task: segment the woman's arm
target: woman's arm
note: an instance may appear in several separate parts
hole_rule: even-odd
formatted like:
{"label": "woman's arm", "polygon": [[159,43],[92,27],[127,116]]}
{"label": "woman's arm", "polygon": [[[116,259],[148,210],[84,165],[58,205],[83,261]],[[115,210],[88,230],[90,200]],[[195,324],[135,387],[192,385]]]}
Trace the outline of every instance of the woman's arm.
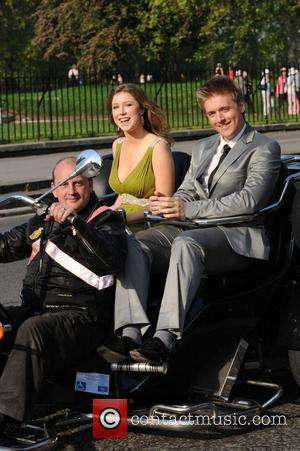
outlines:
{"label": "woman's arm", "polygon": [[155,179],[155,191],[165,196],[172,196],[174,192],[175,182],[175,175],[174,162],[171,150],[169,144],[164,141],[159,141],[155,146],[153,152],[152,159],[152,163]]}

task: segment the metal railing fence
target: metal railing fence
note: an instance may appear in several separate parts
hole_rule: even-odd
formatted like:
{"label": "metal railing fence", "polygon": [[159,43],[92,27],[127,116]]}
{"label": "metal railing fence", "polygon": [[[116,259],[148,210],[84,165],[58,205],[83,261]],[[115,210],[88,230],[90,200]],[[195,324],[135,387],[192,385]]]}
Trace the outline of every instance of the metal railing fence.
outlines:
{"label": "metal railing fence", "polygon": [[[83,74],[80,80],[72,82],[65,77],[24,74],[0,76],[0,144],[27,141],[51,140],[116,134],[115,126],[109,122],[106,104],[108,95],[117,79],[108,80],[102,79],[96,74]],[[171,130],[202,128],[209,127],[207,119],[197,104],[195,92],[197,88],[211,77],[212,71],[193,77],[183,74],[178,75],[172,79],[155,80],[148,74],[135,80],[123,80],[139,83],[149,97],[156,101],[165,113]],[[276,86],[279,73],[279,69],[270,70],[268,89],[262,87],[262,80],[265,76],[264,69],[255,72],[248,75],[248,79],[243,79],[241,71],[236,73],[235,79],[242,89],[246,99],[246,119],[252,124],[268,123],[297,122],[300,118],[300,103],[299,72],[294,68],[292,92],[285,92],[284,96],[276,96]]]}

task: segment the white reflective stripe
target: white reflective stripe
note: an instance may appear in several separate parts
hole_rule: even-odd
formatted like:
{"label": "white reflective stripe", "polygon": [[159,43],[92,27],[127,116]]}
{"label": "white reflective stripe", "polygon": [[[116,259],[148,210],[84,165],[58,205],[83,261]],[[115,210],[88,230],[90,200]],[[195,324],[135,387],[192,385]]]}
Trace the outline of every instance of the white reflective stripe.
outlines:
{"label": "white reflective stripe", "polygon": [[63,267],[79,278],[95,288],[99,290],[112,286],[114,283],[114,276],[112,275],[99,276],[94,273],[90,270],[81,264],[65,253],[49,240],[48,239],[45,249],[46,252],[49,256]]}
{"label": "white reflective stripe", "polygon": [[41,242],[40,237],[39,239],[32,243],[32,251],[27,263],[27,265],[29,265],[36,255],[39,253],[40,249],[40,244]]}

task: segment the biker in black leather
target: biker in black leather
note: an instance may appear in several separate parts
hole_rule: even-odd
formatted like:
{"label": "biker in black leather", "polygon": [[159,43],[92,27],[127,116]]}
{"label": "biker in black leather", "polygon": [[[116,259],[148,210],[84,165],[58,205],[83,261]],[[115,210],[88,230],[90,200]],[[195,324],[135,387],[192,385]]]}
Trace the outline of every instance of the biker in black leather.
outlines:
{"label": "biker in black leather", "polygon": [[[0,414],[22,421],[32,417],[34,405],[43,382],[46,378],[55,376],[92,354],[105,338],[112,319],[114,295],[114,275],[123,268],[127,251],[127,243],[125,226],[119,214],[102,207],[93,191],[87,205],[72,218],[62,223],[36,216],[24,224],[0,235],[0,263],[29,258],[29,261],[21,295],[23,304],[29,312],[30,317],[21,324],[0,380]],[[46,249],[49,242],[63,260],[59,260]],[[64,265],[64,259],[69,262]],[[87,278],[83,279],[86,272]]]}

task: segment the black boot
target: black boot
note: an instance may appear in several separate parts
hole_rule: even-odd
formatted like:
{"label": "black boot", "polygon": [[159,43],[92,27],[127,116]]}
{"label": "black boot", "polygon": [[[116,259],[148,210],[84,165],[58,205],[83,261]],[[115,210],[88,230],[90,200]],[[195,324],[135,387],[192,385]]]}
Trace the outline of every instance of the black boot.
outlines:
{"label": "black boot", "polygon": [[145,362],[154,363],[160,364],[168,360],[171,350],[167,348],[165,344],[157,337],[153,337],[140,348],[130,351],[130,355],[135,361],[140,362]]}

